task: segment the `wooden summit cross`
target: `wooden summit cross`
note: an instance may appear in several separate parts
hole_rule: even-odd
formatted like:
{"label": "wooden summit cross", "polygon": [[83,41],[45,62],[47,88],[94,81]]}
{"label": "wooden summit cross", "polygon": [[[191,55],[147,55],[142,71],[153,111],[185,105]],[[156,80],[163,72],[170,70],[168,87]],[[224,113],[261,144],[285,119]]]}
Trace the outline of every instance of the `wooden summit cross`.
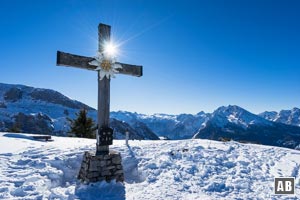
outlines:
{"label": "wooden summit cross", "polygon": [[[112,143],[113,137],[113,130],[109,127],[110,99],[110,78],[104,76],[100,81],[100,71],[98,71],[98,112],[97,116],[98,124],[97,138],[96,151],[96,155],[101,155],[109,153],[109,147]],[[63,66],[80,68],[90,70],[96,70],[98,66],[91,65],[90,62],[96,59],[95,58],[76,55],[57,51],[57,66]],[[103,54],[105,50],[105,44],[110,43],[110,38],[111,26],[100,23],[98,27],[98,38],[99,36],[98,51]],[[120,65],[123,67],[117,70],[119,74],[131,75],[138,77],[142,76],[142,66],[139,66],[121,63],[116,62],[116,64]],[[106,63],[102,62],[100,67],[105,66]]]}

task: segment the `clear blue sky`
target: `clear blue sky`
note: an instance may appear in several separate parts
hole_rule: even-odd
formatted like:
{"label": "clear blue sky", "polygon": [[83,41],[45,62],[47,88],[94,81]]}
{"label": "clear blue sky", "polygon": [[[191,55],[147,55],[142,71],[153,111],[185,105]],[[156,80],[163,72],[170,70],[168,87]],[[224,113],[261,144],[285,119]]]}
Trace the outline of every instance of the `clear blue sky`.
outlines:
{"label": "clear blue sky", "polygon": [[81,55],[94,56],[97,49],[97,27],[100,22],[111,25],[114,40],[122,42],[121,53],[117,61],[144,66],[144,76],[140,78],[118,75],[111,83],[111,110],[124,110],[142,113],[195,113],[202,111],[211,112],[219,106],[233,104],[241,106],[256,114],[266,110],[281,110],[300,106],[300,1],[257,0],[215,1],[163,0],[159,1],[141,0],[88,0],[53,0],[49,1],[27,0],[1,0],[0,5],[0,65],[1,83],[15,83],[57,90],[70,97],[96,108],[97,102],[97,72],[56,66],[56,51],[59,50]]}

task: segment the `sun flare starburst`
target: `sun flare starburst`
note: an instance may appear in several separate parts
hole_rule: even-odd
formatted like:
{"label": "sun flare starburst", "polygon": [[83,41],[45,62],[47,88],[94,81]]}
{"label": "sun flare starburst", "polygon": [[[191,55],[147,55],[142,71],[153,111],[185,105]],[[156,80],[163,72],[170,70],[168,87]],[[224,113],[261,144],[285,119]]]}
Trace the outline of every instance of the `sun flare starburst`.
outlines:
{"label": "sun flare starburst", "polygon": [[116,57],[118,54],[118,49],[117,45],[112,42],[109,42],[105,44],[104,47],[104,51],[103,53],[110,57]]}

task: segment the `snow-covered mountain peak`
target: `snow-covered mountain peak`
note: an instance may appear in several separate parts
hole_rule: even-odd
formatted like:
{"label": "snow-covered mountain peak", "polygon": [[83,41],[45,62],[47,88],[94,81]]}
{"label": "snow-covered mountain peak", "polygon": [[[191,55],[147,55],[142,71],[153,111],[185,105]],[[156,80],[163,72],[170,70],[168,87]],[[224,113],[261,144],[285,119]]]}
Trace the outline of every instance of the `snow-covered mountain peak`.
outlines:
{"label": "snow-covered mountain peak", "polygon": [[266,111],[264,112],[259,114],[259,116],[260,116],[268,120],[273,121],[274,118],[275,120],[275,116],[276,117],[278,113],[275,111]]}
{"label": "snow-covered mountain peak", "polygon": [[269,112],[267,111],[259,114],[259,116],[271,121],[276,122],[287,124],[289,125],[300,126],[300,109],[296,107],[295,107],[290,110],[282,110],[279,112],[274,112],[276,111]]}
{"label": "snow-covered mountain peak", "polygon": [[131,125],[132,125],[139,121],[144,123],[154,132],[159,135],[171,139],[182,139],[191,138],[197,131],[201,127],[203,123],[207,121],[209,114],[203,113],[205,112],[200,112],[196,115],[188,114],[181,114],[177,115],[163,114],[162,113],[150,115],[140,114],[121,111],[116,112],[111,112],[111,117],[117,119],[121,121],[125,121]]}
{"label": "snow-covered mountain peak", "polygon": [[270,124],[268,121],[238,106],[234,105],[230,105],[228,106],[224,106],[220,107],[214,111],[212,115],[212,119],[215,123],[217,126],[222,127],[229,123],[233,123],[237,125],[241,125],[242,127],[246,128],[250,125],[257,124]]}
{"label": "snow-covered mountain peak", "polygon": [[175,115],[160,113],[156,113],[152,115],[143,115],[146,119],[147,117],[150,118],[164,119],[167,120],[176,120],[177,116]]}
{"label": "snow-covered mountain peak", "polygon": [[[80,102],[71,99],[55,90],[31,87],[23,85],[5,84],[0,83],[0,130],[5,131],[16,127],[24,132],[33,133],[66,135],[70,126],[68,118],[75,118],[80,109],[85,108],[88,110],[88,115],[95,121],[97,121],[97,114],[96,110]],[[135,121],[132,126],[122,122],[127,120],[136,118],[137,113],[121,112],[124,117],[121,121],[115,120],[111,120],[115,129],[115,133],[116,138],[122,138],[125,134],[125,129],[130,129],[131,137],[133,139],[159,139],[146,125]]]}
{"label": "snow-covered mountain peak", "polygon": [[203,111],[201,111],[197,113],[196,116],[202,116],[208,114]]}
{"label": "snow-covered mountain peak", "polygon": [[300,119],[300,109],[295,107],[291,110],[291,114],[295,117],[299,117],[297,118]]}
{"label": "snow-covered mountain peak", "polygon": [[137,119],[138,114],[136,113],[129,112],[125,111],[112,111],[111,114],[111,118],[113,118],[117,119],[121,121],[124,121],[131,124],[132,123],[134,123]]}
{"label": "snow-covered mountain peak", "polygon": [[7,105],[14,104],[22,104],[24,108],[24,104],[28,103],[29,104],[36,104],[37,102],[40,104],[54,104],[73,109],[79,109],[84,107],[89,110],[95,110],[90,107],[82,103],[75,100],[73,100],[58,92],[54,90],[48,89],[30,87],[30,86],[21,85],[7,84],[0,83],[0,103]]}
{"label": "snow-covered mountain peak", "polygon": [[214,114],[220,114],[228,116],[228,115],[241,116],[245,114],[250,115],[248,114],[255,115],[251,113],[243,108],[236,105],[229,105],[227,106],[222,106],[216,109],[213,113]]}

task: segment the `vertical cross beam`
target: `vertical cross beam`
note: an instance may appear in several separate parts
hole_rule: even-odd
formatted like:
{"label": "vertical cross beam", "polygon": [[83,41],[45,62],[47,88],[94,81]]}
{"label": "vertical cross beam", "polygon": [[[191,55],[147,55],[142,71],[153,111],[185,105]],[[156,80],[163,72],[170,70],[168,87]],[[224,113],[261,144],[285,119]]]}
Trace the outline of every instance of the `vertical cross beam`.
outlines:
{"label": "vertical cross beam", "polygon": [[[110,81],[111,80],[106,77],[104,77],[101,81],[100,78],[100,71],[98,71],[98,120],[97,144],[96,147],[96,155],[107,154],[109,153],[109,147],[108,145],[102,146],[100,146],[99,135],[100,137],[100,130],[103,126],[104,127],[108,128],[109,126],[110,101]],[[106,43],[110,42],[110,35],[111,27],[108,25],[102,24],[100,23],[98,27],[98,40],[99,38],[98,49],[100,53],[104,52],[104,48]]]}

